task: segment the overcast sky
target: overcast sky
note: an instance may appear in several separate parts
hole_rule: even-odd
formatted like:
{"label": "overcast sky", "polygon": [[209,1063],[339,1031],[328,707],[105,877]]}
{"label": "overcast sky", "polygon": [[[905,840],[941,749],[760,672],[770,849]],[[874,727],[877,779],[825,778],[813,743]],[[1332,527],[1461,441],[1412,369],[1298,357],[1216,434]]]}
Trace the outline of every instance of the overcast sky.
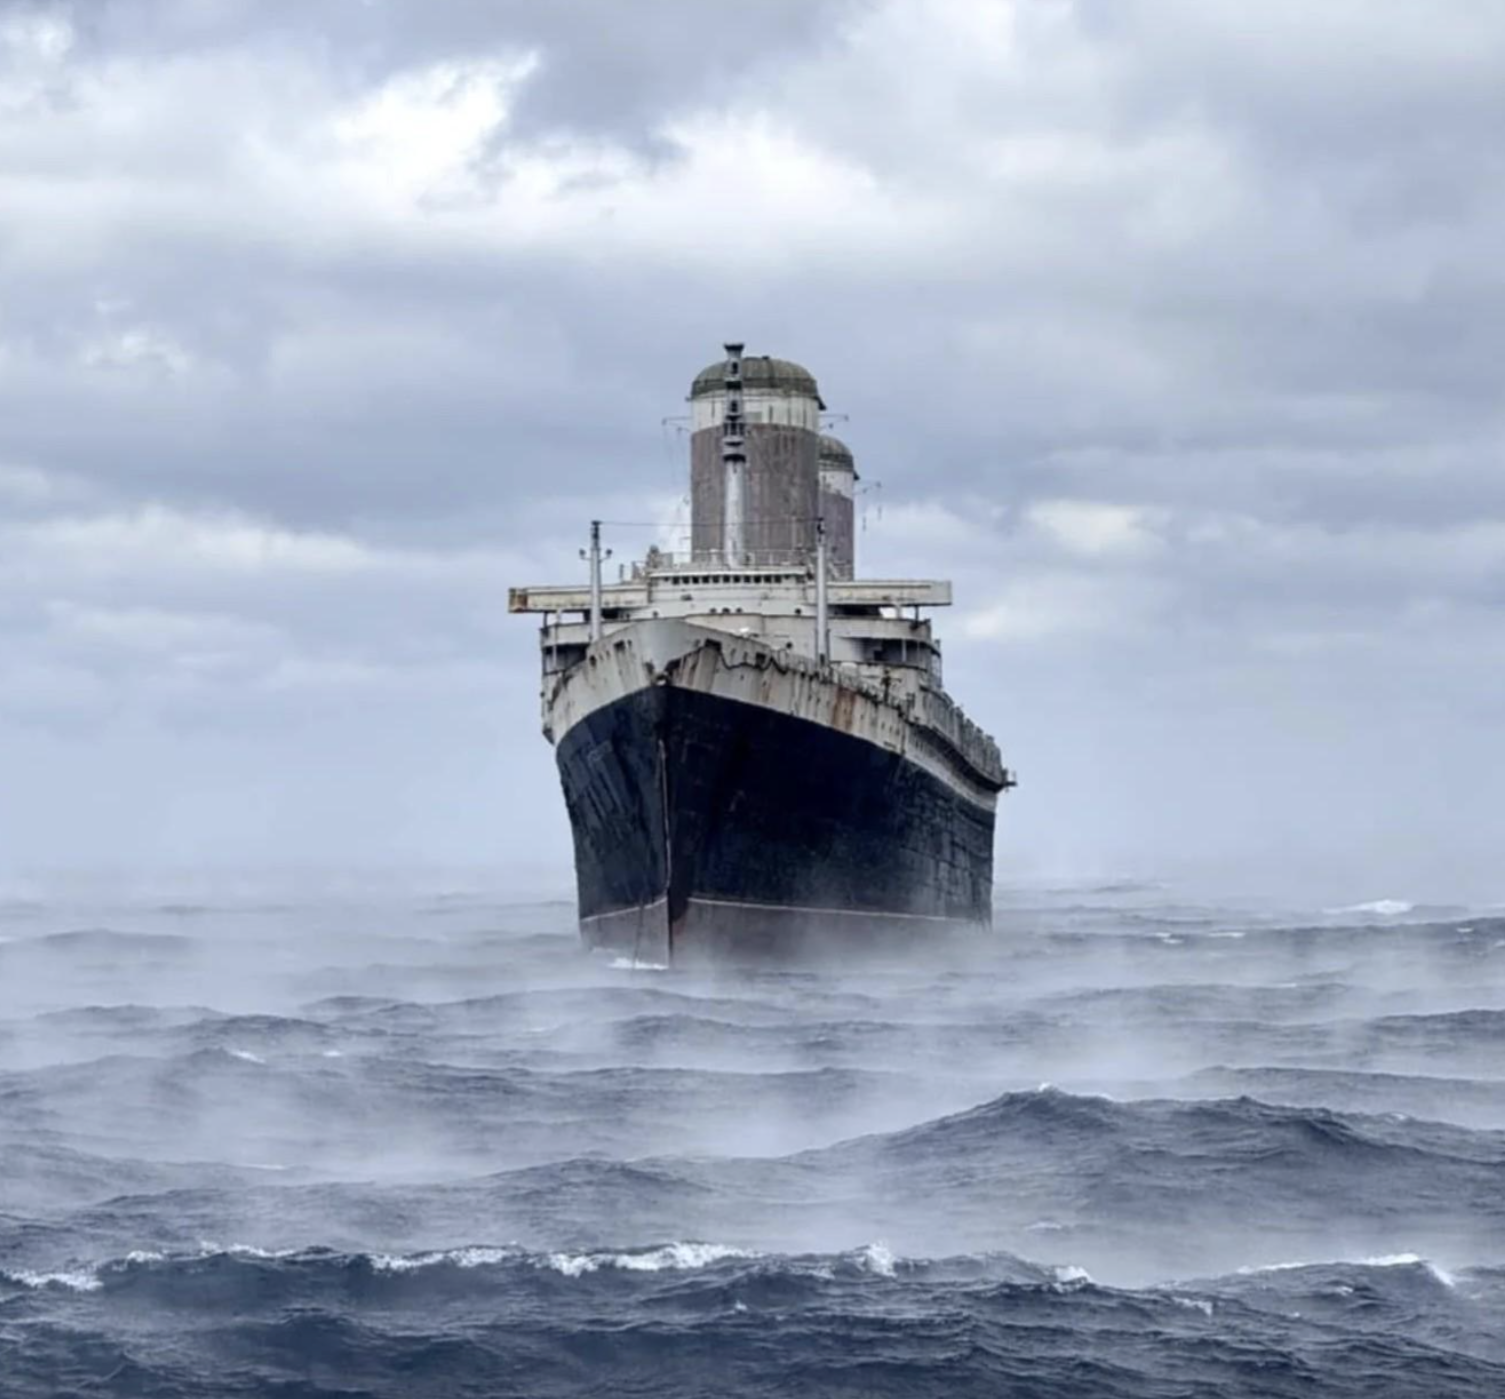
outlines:
{"label": "overcast sky", "polygon": [[[999,821],[1001,878],[1212,872],[1233,892],[1301,882],[1337,897],[1505,899],[1505,5],[1493,0],[601,0],[0,0],[0,867],[480,864],[529,868],[568,891],[568,828],[538,718],[534,620],[506,616],[507,585],[575,579],[586,520],[670,518],[688,465],[674,425],[691,377],[730,338],[811,367],[869,484],[863,571],[954,577],[959,605],[941,617],[951,690],[1023,774]],[[645,531],[616,531],[619,559],[645,547]]]}

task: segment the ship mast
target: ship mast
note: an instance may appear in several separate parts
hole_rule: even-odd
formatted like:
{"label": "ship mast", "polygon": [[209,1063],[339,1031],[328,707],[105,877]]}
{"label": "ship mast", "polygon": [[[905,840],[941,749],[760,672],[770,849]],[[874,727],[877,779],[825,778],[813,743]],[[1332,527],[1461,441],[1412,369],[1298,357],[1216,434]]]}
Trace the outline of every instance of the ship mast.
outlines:
{"label": "ship mast", "polygon": [[601,546],[601,522],[595,519],[591,523],[588,557],[590,569],[589,638],[592,643],[601,639],[603,627],[602,578],[603,552]]}
{"label": "ship mast", "polygon": [[826,526],[824,516],[818,516],[816,522],[816,599],[817,605],[816,628],[816,650],[818,662],[823,666],[828,662],[830,649],[828,587],[828,550]]}
{"label": "ship mast", "polygon": [[742,343],[727,343],[724,347],[727,355],[724,378],[726,401],[722,427],[721,456],[723,471],[724,504],[723,551],[725,564],[738,567],[745,562],[745,477],[747,460],[743,413]]}

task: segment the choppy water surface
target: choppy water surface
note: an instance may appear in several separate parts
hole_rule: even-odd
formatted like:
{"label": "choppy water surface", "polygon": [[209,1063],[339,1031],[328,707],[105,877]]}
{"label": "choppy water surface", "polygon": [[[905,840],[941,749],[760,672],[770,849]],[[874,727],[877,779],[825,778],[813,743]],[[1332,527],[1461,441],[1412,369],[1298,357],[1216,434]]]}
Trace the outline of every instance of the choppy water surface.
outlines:
{"label": "choppy water surface", "polygon": [[572,1394],[1469,1395],[1505,1393],[1505,916],[1453,908],[1264,912],[1179,903],[1163,888],[1015,892],[990,943],[953,956],[878,968],[708,976],[617,966],[579,952],[566,905],[521,906],[484,894],[201,898],[45,897],[0,905],[0,1395],[554,1395]]}

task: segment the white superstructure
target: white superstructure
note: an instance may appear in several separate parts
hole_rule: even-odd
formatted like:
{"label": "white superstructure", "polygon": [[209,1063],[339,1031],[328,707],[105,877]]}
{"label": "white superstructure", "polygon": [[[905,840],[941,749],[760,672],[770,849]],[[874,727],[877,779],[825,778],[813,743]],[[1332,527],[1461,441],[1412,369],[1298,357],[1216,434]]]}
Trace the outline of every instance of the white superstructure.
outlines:
{"label": "white superstructure", "polygon": [[[542,635],[544,731],[556,743],[590,700],[566,700],[559,682],[579,669],[599,628],[598,656],[611,658],[613,638],[631,633],[633,655],[655,655],[690,638],[727,636],[743,644],[721,650],[766,658],[759,663],[777,673],[820,676],[823,687],[835,687],[825,707],[835,708],[842,688],[888,711],[891,721],[917,724],[943,738],[969,766],[990,777],[1005,778],[996,744],[962,714],[942,689],[941,646],[922,610],[951,604],[951,584],[939,580],[828,580],[826,584],[826,647],[821,647],[818,572],[825,551],[818,549],[815,564],[802,566],[737,567],[652,552],[622,582],[599,586],[599,615],[593,614],[591,586],[515,588],[510,592],[509,610],[543,614]],[[672,628],[644,626],[659,621],[687,624]],[[598,702],[605,703],[613,685],[599,688]]]}

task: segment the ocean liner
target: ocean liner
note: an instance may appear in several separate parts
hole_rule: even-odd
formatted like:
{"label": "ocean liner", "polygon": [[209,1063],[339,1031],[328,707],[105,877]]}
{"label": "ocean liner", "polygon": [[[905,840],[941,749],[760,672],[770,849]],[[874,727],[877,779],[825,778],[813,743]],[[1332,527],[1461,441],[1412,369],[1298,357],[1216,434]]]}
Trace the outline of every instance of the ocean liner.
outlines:
{"label": "ocean liner", "polygon": [[653,550],[605,583],[600,522],[592,523],[589,585],[511,589],[511,612],[542,614],[543,727],[554,746],[573,833],[581,934],[587,945],[662,964],[840,956],[990,923],[995,802],[1013,782],[994,742],[962,714],[943,689],[940,645],[923,610],[951,603],[949,582],[856,578],[854,524],[856,470],[851,451],[821,430],[825,407],[812,374],[790,361],[750,355],[736,344],[694,379],[690,395],[691,520],[687,552]]}

